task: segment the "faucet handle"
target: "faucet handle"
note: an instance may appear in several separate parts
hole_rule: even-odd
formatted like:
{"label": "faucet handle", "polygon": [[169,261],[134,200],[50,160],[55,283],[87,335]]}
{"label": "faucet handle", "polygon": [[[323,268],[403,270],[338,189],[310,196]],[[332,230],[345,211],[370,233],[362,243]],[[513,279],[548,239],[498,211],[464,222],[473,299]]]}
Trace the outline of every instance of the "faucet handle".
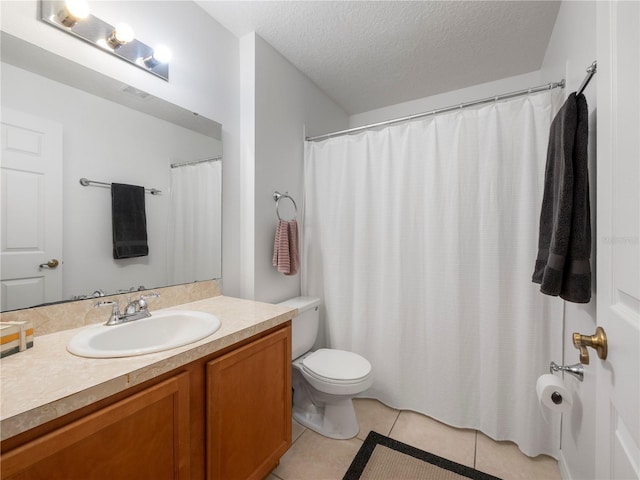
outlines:
{"label": "faucet handle", "polygon": [[114,301],[98,301],[94,306],[94,308],[97,308],[111,305],[114,312],[119,312],[119,306],[118,302]]}
{"label": "faucet handle", "polygon": [[112,312],[110,317],[106,324],[108,325],[112,325],[119,322],[120,318],[119,305],[117,301],[99,301],[94,305],[94,309],[95,308],[112,305]]}
{"label": "faucet handle", "polygon": [[147,304],[146,300],[150,298],[156,298],[160,296],[160,294],[156,292],[153,292],[145,295],[141,295],[141,296],[138,302],[140,310],[146,309],[148,308],[148,304]]}

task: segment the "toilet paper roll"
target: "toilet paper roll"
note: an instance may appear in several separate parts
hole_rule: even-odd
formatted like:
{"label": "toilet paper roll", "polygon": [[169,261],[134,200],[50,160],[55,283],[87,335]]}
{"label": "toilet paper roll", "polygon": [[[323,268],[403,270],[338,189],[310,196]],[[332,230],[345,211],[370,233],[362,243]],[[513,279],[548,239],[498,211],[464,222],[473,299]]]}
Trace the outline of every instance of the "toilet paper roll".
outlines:
{"label": "toilet paper roll", "polygon": [[559,412],[566,412],[571,408],[573,400],[571,393],[564,384],[561,378],[551,374],[544,374],[539,377],[537,381],[536,388],[538,399],[541,405],[552,411]]}

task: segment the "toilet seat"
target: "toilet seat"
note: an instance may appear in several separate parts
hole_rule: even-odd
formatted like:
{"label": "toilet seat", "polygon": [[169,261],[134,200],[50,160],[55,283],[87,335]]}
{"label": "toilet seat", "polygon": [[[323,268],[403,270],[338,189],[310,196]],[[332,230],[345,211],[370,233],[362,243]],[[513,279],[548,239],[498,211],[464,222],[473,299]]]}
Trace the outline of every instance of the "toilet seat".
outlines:
{"label": "toilet seat", "polygon": [[341,350],[329,349],[320,349],[303,358],[302,363],[303,371],[308,375],[320,381],[332,384],[357,384],[362,382],[370,376],[371,372],[371,364],[363,357],[355,353]]}

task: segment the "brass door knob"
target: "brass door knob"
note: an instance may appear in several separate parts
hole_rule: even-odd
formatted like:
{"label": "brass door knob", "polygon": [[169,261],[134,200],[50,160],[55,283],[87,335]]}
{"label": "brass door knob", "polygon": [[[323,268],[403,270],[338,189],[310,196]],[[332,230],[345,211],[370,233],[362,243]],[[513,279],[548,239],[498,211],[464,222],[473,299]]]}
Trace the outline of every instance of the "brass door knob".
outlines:
{"label": "brass door knob", "polygon": [[590,347],[595,349],[600,359],[606,359],[608,350],[606,333],[602,327],[597,327],[595,335],[583,335],[579,333],[573,333],[573,344],[580,352],[579,356],[581,364],[589,364],[589,353],[586,347]]}
{"label": "brass door knob", "polygon": [[56,259],[52,259],[47,262],[48,263],[43,263],[39,265],[39,268],[47,268],[54,269],[59,265],[59,261]]}

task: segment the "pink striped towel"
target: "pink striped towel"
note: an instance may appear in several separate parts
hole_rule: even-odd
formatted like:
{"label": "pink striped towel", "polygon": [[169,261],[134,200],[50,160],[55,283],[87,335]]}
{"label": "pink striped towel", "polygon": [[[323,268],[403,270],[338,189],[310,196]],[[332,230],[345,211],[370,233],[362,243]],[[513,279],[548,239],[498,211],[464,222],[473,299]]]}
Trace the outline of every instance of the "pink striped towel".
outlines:
{"label": "pink striped towel", "polygon": [[298,229],[296,220],[280,220],[277,226],[274,243],[274,248],[272,264],[280,272],[286,275],[294,275],[298,272],[299,268]]}

